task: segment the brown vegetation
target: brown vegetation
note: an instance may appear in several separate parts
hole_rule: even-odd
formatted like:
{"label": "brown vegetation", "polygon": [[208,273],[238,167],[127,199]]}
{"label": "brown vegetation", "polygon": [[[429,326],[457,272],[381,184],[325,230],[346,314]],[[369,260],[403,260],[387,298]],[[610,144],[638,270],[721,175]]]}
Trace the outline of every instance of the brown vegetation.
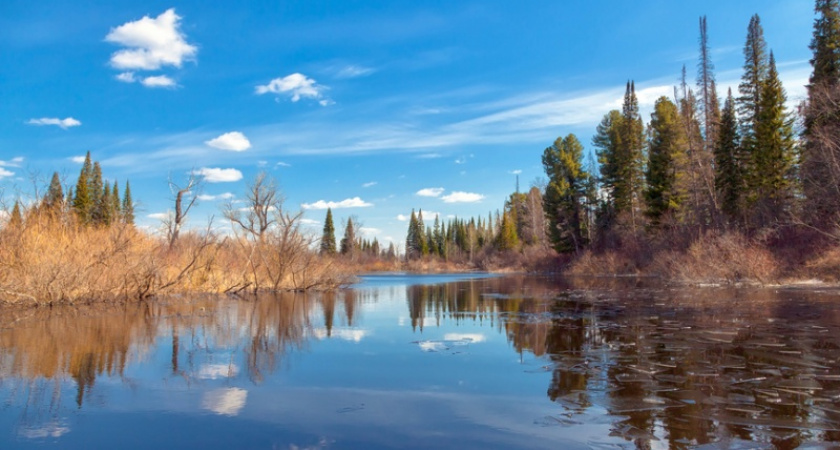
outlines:
{"label": "brown vegetation", "polygon": [[42,305],[47,304],[141,299],[166,293],[206,292],[227,293],[291,290],[319,290],[332,289],[350,282],[353,278],[346,266],[337,260],[319,257],[311,245],[313,240],[300,231],[297,216],[285,216],[258,241],[244,236],[218,236],[209,231],[181,233],[177,241],[157,237],[138,230],[126,223],[92,227],[79,224],[74,215],[52,214],[36,207],[24,214],[25,220],[19,224],[8,224],[0,230],[0,302]]}

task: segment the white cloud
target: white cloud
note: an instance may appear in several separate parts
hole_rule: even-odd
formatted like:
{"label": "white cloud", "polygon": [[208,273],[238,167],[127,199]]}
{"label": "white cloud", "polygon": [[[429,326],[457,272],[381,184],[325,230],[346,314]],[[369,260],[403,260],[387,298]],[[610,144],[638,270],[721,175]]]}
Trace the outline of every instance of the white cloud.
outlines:
{"label": "white cloud", "polygon": [[409,220],[410,218],[411,217],[401,214],[400,214],[395,218],[399,221],[404,222]]}
{"label": "white cloud", "polygon": [[127,83],[133,83],[137,81],[137,80],[134,75],[134,72],[124,72],[115,76],[115,78],[119,81]]}
{"label": "white cloud", "polygon": [[449,203],[471,203],[478,202],[485,198],[485,196],[480,194],[459,191],[455,191],[450,194],[442,197],[441,197],[444,202]]}
{"label": "white cloud", "polygon": [[58,126],[63,129],[68,129],[68,128],[81,125],[80,121],[72,117],[68,117],[64,119],[54,118],[48,118],[30,119],[27,124],[40,126],[47,125],[54,125]]}
{"label": "white cloud", "polygon": [[86,156],[82,155],[80,156],[74,156],[69,158],[72,162],[80,164],[84,163]]}
{"label": "white cloud", "polygon": [[435,159],[440,158],[444,156],[439,153],[426,153],[422,154],[416,155],[416,158],[421,159]]}
{"label": "white cloud", "polygon": [[285,163],[287,162],[280,161],[276,163],[276,166],[283,167],[291,167],[291,164]]}
{"label": "white cloud", "polygon": [[382,230],[377,228],[369,227],[360,227],[359,230],[362,234],[369,237],[372,236],[382,233]]}
{"label": "white cloud", "polygon": [[251,148],[251,143],[244,134],[238,131],[225,133],[215,138],[205,142],[208,146],[223,150],[226,150],[240,152]]}
{"label": "white cloud", "polygon": [[24,161],[24,157],[15,157],[8,161],[6,161],[0,160],[0,167],[20,167],[20,164]]}
{"label": "white cloud", "polygon": [[355,198],[350,198],[337,202],[320,200],[313,203],[305,203],[300,206],[304,209],[329,209],[327,208],[335,209],[346,208],[369,207],[373,206],[373,204],[364,201],[359,197],[353,197]]}
{"label": "white cloud", "polygon": [[339,78],[353,78],[367,76],[375,72],[376,70],[372,68],[356,65],[348,65],[337,72],[336,77]]}
{"label": "white cloud", "polygon": [[196,47],[186,42],[185,36],[179,29],[181,17],[176,14],[174,9],[169,9],[153,19],[146,15],[138,21],[129,22],[112,29],[104,40],[127,47],[112,54],[110,62],[115,69],[156,70],[166,66],[181,67],[184,60],[194,60],[197,51]]}
{"label": "white cloud", "polygon": [[147,215],[147,217],[153,219],[164,220],[170,217],[170,213],[168,212],[164,212],[166,213],[152,213]]}
{"label": "white cloud", "polygon": [[193,173],[204,177],[205,181],[210,183],[225,182],[233,182],[241,180],[243,177],[242,173],[238,170],[233,168],[224,169],[220,168],[205,168],[207,167],[194,171]]}
{"label": "white cloud", "polygon": [[255,87],[256,94],[260,95],[269,93],[290,95],[293,102],[297,102],[302,98],[322,99],[324,88],[326,87],[316,84],[315,80],[311,79],[300,73],[294,73],[282,78],[276,78],[272,80],[266,85],[259,85]]}
{"label": "white cloud", "polygon": [[456,158],[454,162],[456,163],[454,164],[465,164],[466,162],[466,158],[464,157],[458,157],[460,158]]}
{"label": "white cloud", "polygon": [[197,196],[197,199],[203,201],[224,200],[234,198],[234,193],[226,192],[221,194],[215,195],[202,194]]}
{"label": "white cloud", "polygon": [[376,181],[371,181],[373,182],[369,182],[362,184],[362,187],[366,188],[374,186],[378,184]]}
{"label": "white cloud", "polygon": [[511,174],[518,175],[522,173],[522,170],[518,169],[508,172]]}
{"label": "white cloud", "polygon": [[14,172],[12,172],[1,167],[0,168],[0,179],[13,176],[14,174]]}
{"label": "white cloud", "polygon": [[425,188],[417,191],[415,195],[423,197],[438,197],[446,190],[441,187],[434,187],[432,188]]}
{"label": "white cloud", "polygon": [[154,88],[164,88],[175,87],[176,85],[175,81],[171,78],[167,76],[163,75],[153,76],[146,77],[141,80],[141,84],[147,87]]}
{"label": "white cloud", "polygon": [[300,219],[300,223],[306,225],[314,226],[315,225],[319,225],[321,222],[317,220],[305,218],[301,218],[303,219]]}

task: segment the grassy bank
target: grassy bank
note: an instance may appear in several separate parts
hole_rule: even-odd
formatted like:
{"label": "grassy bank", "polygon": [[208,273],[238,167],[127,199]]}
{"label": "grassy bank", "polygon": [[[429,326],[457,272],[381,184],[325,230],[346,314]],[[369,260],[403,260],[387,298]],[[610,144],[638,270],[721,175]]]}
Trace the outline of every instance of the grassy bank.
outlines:
{"label": "grassy bank", "polygon": [[242,236],[220,236],[210,232],[184,233],[174,242],[138,230],[130,225],[118,223],[106,226],[82,226],[69,214],[54,215],[31,210],[23,223],[5,226],[0,231],[0,302],[39,305],[66,303],[137,300],[163,294],[184,293],[227,293],[292,290],[329,290],[353,281],[352,269],[339,259],[321,257],[312,248],[312,239],[300,231],[295,224],[268,232],[258,239]]}

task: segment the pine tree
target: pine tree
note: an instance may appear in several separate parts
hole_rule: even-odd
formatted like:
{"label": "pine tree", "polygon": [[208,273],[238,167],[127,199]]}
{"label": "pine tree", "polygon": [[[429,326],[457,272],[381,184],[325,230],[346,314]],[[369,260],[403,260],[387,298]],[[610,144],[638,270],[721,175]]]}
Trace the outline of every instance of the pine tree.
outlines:
{"label": "pine tree", "polygon": [[341,254],[346,255],[353,255],[356,250],[356,235],[354,226],[352,218],[348,218],[347,223],[345,227],[345,232],[343,237],[340,243],[340,250]]}
{"label": "pine tree", "polygon": [[331,208],[328,208],[326,215],[320,247],[321,254],[330,255],[336,254],[336,248],[335,231],[332,213],[331,212]]}
{"label": "pine tree", "polygon": [[649,158],[648,169],[646,173],[647,187],[645,194],[647,208],[645,213],[651,220],[652,225],[656,226],[660,224],[662,218],[669,215],[678,220],[682,208],[687,196],[687,186],[686,173],[688,158],[686,151],[686,137],[680,119],[677,107],[667,97],[661,97],[656,101],[649,128]]}
{"label": "pine tree", "polygon": [[444,237],[442,233],[440,220],[438,215],[436,215],[435,218],[432,235],[432,254],[442,257],[444,257]]}
{"label": "pine tree", "polygon": [[43,203],[46,208],[53,212],[57,212],[63,207],[64,201],[64,195],[58,172],[54,172],[47,192],[43,200]]}
{"label": "pine tree", "polygon": [[94,206],[92,193],[90,192],[91,180],[93,173],[90,153],[88,151],[76,185],[72,205],[81,223],[86,225],[91,223]]}
{"label": "pine tree", "polygon": [[813,55],[811,62],[813,69],[808,87],[808,98],[803,108],[804,128],[803,133],[804,143],[801,156],[801,178],[805,201],[806,218],[812,225],[825,230],[833,230],[840,221],[840,156],[840,100],[840,0],[815,0],[815,10],[818,16],[814,23],[813,39],[810,45]]}
{"label": "pine tree", "polygon": [[134,205],[131,194],[130,186],[128,181],[126,181],[123,200],[122,201],[122,209],[121,213],[123,222],[129,225],[134,225]]}
{"label": "pine tree", "polygon": [[417,220],[417,238],[420,254],[420,256],[426,257],[429,253],[429,248],[428,241],[426,237],[426,233],[422,210],[421,208],[418,213]]}
{"label": "pine tree", "polygon": [[795,152],[795,143],[793,129],[793,121],[785,107],[786,95],[777,71],[774,57],[771,51],[769,59],[767,78],[761,87],[759,112],[755,134],[755,148],[752,154],[751,165],[753,171],[751,191],[757,208],[757,227],[766,226],[781,219],[792,197],[791,173]]}
{"label": "pine tree", "polygon": [[738,125],[735,107],[735,102],[730,88],[723,110],[717,142],[714,150],[715,160],[715,186],[720,199],[721,210],[731,223],[738,223],[742,221],[743,214],[741,197],[744,190],[744,184],[742,169],[742,163],[739,159],[739,146]]}
{"label": "pine tree", "polygon": [[543,201],[543,207],[548,224],[549,237],[555,250],[560,253],[579,251],[586,243],[584,228],[584,205],[586,181],[589,177],[582,164],[583,147],[574,134],[570,134],[563,138],[558,138],[553,145],[545,149],[542,158],[542,162],[549,181]]}
{"label": "pine tree", "polygon": [[596,129],[596,133],[592,140],[593,146],[597,149],[596,152],[600,166],[601,184],[608,196],[608,205],[611,210],[617,209],[616,200],[621,182],[620,176],[621,162],[619,157],[621,141],[619,132],[623,118],[618,110],[613,110],[606,114]]}
{"label": "pine tree", "polygon": [[100,217],[99,222],[102,225],[110,225],[112,219],[111,212],[111,208],[113,201],[111,197],[111,190],[108,184],[105,182],[102,192],[100,196],[100,204],[101,202],[99,213],[98,213]]}

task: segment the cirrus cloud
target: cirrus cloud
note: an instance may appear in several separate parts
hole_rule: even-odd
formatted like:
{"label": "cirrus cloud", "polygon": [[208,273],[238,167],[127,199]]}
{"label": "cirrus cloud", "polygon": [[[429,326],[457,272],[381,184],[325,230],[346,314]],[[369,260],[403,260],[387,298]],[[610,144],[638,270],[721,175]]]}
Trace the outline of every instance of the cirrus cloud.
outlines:
{"label": "cirrus cloud", "polygon": [[48,125],[54,125],[59,127],[63,129],[67,129],[71,127],[80,126],[82,123],[78,120],[72,117],[68,117],[64,119],[54,118],[48,118],[30,119],[26,124],[33,125],[41,126]]}
{"label": "cirrus cloud", "polygon": [[210,183],[227,182],[233,182],[241,180],[243,178],[243,174],[239,170],[232,168],[223,169],[221,168],[205,168],[207,167],[193,171],[193,174],[203,176],[204,180]]}
{"label": "cirrus cloud", "polygon": [[238,131],[234,131],[232,132],[225,133],[213,139],[206,141],[205,144],[211,147],[224,150],[239,152],[247,150],[251,147],[251,143],[244,134]]}
{"label": "cirrus cloud", "polygon": [[480,194],[460,191],[455,191],[451,193],[440,198],[446,203],[472,203],[479,202],[485,198],[485,196]]}
{"label": "cirrus cloud", "polygon": [[368,207],[374,206],[372,205],[374,204],[363,201],[360,197],[356,197],[350,198],[338,202],[319,200],[313,203],[305,203],[300,206],[304,209],[314,209],[321,210],[330,208],[333,209],[349,208]]}

